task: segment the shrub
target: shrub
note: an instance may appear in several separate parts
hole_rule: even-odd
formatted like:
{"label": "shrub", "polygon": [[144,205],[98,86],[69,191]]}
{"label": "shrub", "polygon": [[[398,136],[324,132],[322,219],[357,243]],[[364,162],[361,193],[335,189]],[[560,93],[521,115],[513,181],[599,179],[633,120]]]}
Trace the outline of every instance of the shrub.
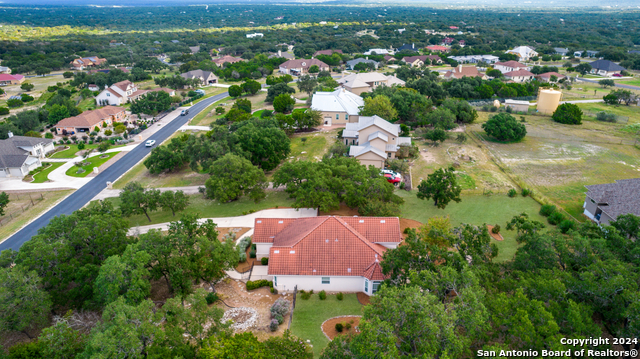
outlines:
{"label": "shrub", "polygon": [[500,228],[501,229],[499,224],[497,224],[491,229],[492,233],[497,234],[501,233],[500,232]]}
{"label": "shrub", "polygon": [[318,295],[320,300],[325,300],[327,296],[325,290],[323,290],[318,293]]}
{"label": "shrub", "polygon": [[85,148],[85,144],[82,142],[77,145],[78,150],[83,150]]}
{"label": "shrub", "polygon": [[342,292],[340,292],[336,295],[336,299],[340,301],[342,301],[344,298],[344,296]]}
{"label": "shrub", "polygon": [[277,320],[276,319],[272,319],[269,325],[270,331],[275,332],[278,328],[279,324]]}
{"label": "shrub", "polygon": [[341,333],[343,331],[344,325],[341,323],[336,323],[335,328],[337,332]]}
{"label": "shrub", "polygon": [[517,191],[513,188],[509,190],[507,194],[508,194],[509,197],[513,197],[512,198],[517,196]]}
{"label": "shrub", "polygon": [[553,121],[564,124],[573,124],[577,125],[581,124],[582,116],[583,114],[581,110],[577,105],[569,103],[565,103],[560,105],[559,105],[555,112],[553,113],[552,118]]}
{"label": "shrub", "polygon": [[527,134],[525,125],[517,121],[512,115],[505,113],[501,113],[493,116],[486,122],[482,126],[482,127],[488,135],[500,141],[505,141],[509,142],[522,140]]}
{"label": "shrub", "polygon": [[[237,250],[241,258],[240,262],[242,262],[246,261],[246,252],[247,248],[251,245],[251,237],[245,237],[238,242],[236,246],[236,250]],[[227,235],[226,234],[225,239],[234,240],[235,240],[235,233],[231,233]]]}
{"label": "shrub", "polygon": [[256,258],[256,250],[254,249],[252,249],[249,254],[250,258]]}
{"label": "shrub", "polygon": [[527,196],[531,195],[532,191],[529,189],[523,188],[521,193],[523,197],[527,197]]}
{"label": "shrub", "polygon": [[539,214],[545,217],[547,217],[557,211],[557,208],[553,205],[548,204],[542,206],[539,212]]}
{"label": "shrub", "polygon": [[[108,150],[110,146],[111,146],[109,142],[104,142],[97,146],[98,151],[102,153]],[[100,138],[99,136],[98,139]]]}
{"label": "shrub", "polygon": [[272,117],[273,115],[273,111],[271,110],[263,110],[263,111],[260,116],[262,118]]}
{"label": "shrub", "polygon": [[104,131],[104,133],[107,137],[108,136],[112,135],[113,132],[109,129],[108,129]]}
{"label": "shrub", "polygon": [[10,99],[6,101],[8,108],[15,108],[23,106],[24,102],[20,99]]}
{"label": "shrub", "polygon": [[310,299],[311,296],[313,291],[307,292],[303,290],[299,290],[301,299],[306,300]]}
{"label": "shrub", "polygon": [[217,293],[211,292],[210,293],[209,292],[205,298],[207,302],[207,304],[212,304],[216,302],[219,298]]}
{"label": "shrub", "polygon": [[215,112],[217,115],[221,115],[225,113],[225,109],[223,107],[219,106],[217,108],[216,106]]}
{"label": "shrub", "polygon": [[5,107],[0,107],[0,115],[6,115],[10,113],[10,112],[9,108]]}
{"label": "shrub", "polygon": [[272,288],[271,286],[270,291],[273,295],[275,292],[275,288],[273,287]]}
{"label": "shrub", "polygon": [[571,230],[575,229],[575,224],[572,220],[566,219],[562,221],[561,221],[558,226],[562,233],[566,233],[565,234]]}
{"label": "shrub", "polygon": [[248,291],[263,287],[270,286],[268,287],[273,287],[273,282],[269,281],[270,280],[260,279],[262,280],[251,281],[247,281],[246,286],[246,290]]}
{"label": "shrub", "polygon": [[265,257],[261,258],[261,264],[264,265],[268,265],[268,257]]}
{"label": "shrub", "polygon": [[48,132],[45,134],[45,138],[50,139],[52,139],[54,137],[52,133]]}
{"label": "shrub", "polygon": [[344,328],[348,331],[352,328],[352,324],[350,323],[346,323],[345,325],[344,323]]}
{"label": "shrub", "polygon": [[549,223],[553,225],[557,225],[566,219],[563,214],[557,211],[556,211],[549,215],[547,219]]}
{"label": "shrub", "polygon": [[272,318],[277,319],[280,325],[283,321],[283,317],[287,315],[290,311],[291,303],[287,300],[283,298],[278,298],[271,307],[270,311]]}
{"label": "shrub", "polygon": [[616,115],[612,113],[608,113],[603,111],[597,113],[596,118],[598,121],[611,122],[616,122]]}
{"label": "shrub", "polygon": [[239,254],[239,263],[241,263],[246,262],[247,258],[246,253],[244,252]]}

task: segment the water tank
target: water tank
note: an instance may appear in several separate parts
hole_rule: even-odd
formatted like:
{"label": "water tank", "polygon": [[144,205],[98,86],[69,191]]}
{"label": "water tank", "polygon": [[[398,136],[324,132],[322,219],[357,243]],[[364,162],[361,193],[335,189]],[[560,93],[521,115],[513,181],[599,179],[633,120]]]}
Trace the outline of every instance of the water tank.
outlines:
{"label": "water tank", "polygon": [[538,93],[537,108],[539,113],[551,115],[557,108],[562,98],[562,92],[560,91],[549,89],[540,89]]}

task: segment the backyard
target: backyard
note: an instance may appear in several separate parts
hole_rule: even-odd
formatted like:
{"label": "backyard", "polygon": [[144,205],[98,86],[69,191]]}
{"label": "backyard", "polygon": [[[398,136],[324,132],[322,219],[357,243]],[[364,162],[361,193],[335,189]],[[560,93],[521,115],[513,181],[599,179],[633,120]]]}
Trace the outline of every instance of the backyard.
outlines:
{"label": "backyard", "polygon": [[320,353],[329,342],[321,330],[322,323],[326,320],[333,317],[347,315],[362,315],[362,307],[357,298],[356,293],[344,294],[344,300],[338,301],[335,294],[328,294],[324,301],[320,300],[317,293],[312,295],[310,299],[306,300],[301,299],[300,293],[298,293],[291,328],[291,333],[304,340],[310,340],[310,343],[313,347],[314,357],[319,357]]}

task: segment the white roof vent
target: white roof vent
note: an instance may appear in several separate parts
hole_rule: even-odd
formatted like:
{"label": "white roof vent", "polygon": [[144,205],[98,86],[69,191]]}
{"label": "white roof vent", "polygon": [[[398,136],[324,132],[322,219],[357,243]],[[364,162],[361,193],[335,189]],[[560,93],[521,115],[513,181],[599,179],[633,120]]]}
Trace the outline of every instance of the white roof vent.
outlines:
{"label": "white roof vent", "polygon": [[290,253],[291,254],[295,254],[295,250],[291,250]]}
{"label": "white roof vent", "polygon": [[313,273],[316,273],[316,270],[314,268]]}
{"label": "white roof vent", "polygon": [[337,239],[336,237],[335,242],[338,242],[338,238]]}
{"label": "white roof vent", "polygon": [[351,268],[347,268],[348,273],[351,273]]}
{"label": "white roof vent", "polygon": [[279,254],[279,250],[274,250],[274,254]]}
{"label": "white roof vent", "polygon": [[283,224],[283,221],[280,221],[277,223],[282,224]]}
{"label": "white roof vent", "polygon": [[303,61],[302,66],[306,66],[306,62],[304,62]]}
{"label": "white roof vent", "polygon": [[362,220],[359,220],[359,223],[363,223],[366,221]]}
{"label": "white roof vent", "polygon": [[329,239],[326,239],[325,242],[328,243],[329,243]]}
{"label": "white roof vent", "polygon": [[258,220],[257,223],[262,223],[262,221],[260,220]]}
{"label": "white roof vent", "polygon": [[380,220],[380,223],[386,223],[386,221],[384,220]]}

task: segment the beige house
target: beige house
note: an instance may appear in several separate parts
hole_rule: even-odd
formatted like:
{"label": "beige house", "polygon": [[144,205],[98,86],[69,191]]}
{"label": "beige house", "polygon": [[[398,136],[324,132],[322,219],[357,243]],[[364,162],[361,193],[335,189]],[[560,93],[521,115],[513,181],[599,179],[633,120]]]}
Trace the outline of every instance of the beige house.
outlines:
{"label": "beige house", "polygon": [[412,67],[420,67],[426,64],[431,65],[433,60],[438,64],[442,64],[442,60],[439,56],[435,55],[422,55],[420,56],[409,56],[405,57],[400,61],[404,62]]}
{"label": "beige house", "polygon": [[364,101],[361,97],[342,88],[340,88],[332,92],[316,92],[312,98],[311,108],[321,112],[324,125],[328,126],[332,125],[358,122],[360,107],[364,106]]}
{"label": "beige house", "polygon": [[279,72],[296,76],[301,76],[307,74],[309,69],[315,65],[319,67],[319,71],[329,71],[330,69],[329,65],[319,60],[315,59],[295,59],[293,60],[289,60],[283,63],[279,67]]}
{"label": "beige house", "polygon": [[400,146],[407,145],[411,145],[411,139],[408,137],[399,137],[400,131],[400,126],[389,122],[378,116],[366,117],[361,116],[358,123],[347,123],[342,135],[342,137],[346,145],[351,145],[349,153],[349,156],[354,157],[363,165],[371,165],[383,169],[386,159],[394,159]]}
{"label": "beige house", "polygon": [[87,57],[75,59],[70,63],[71,67],[76,70],[83,70],[89,67],[101,66],[107,62],[106,58],[100,58],[96,56],[90,56],[92,57]]}
{"label": "beige house", "polygon": [[526,46],[519,46],[513,49],[509,50],[508,49],[505,53],[517,55],[520,60],[524,61],[528,61],[531,57],[535,57],[539,55],[538,54],[533,48]]}
{"label": "beige house", "polygon": [[234,57],[232,56],[226,55],[219,58],[216,58],[212,60],[218,67],[222,67],[226,63],[235,63],[245,61],[241,58]]}
{"label": "beige house", "polygon": [[107,125],[111,125],[115,122],[121,122],[125,120],[125,109],[121,107],[110,106],[106,106],[102,108],[90,111],[85,111],[77,116],[66,118],[60,121],[54,126],[57,134],[62,135],[73,134],[81,132],[91,132],[96,126],[101,127],[105,124]]}
{"label": "beige house", "polygon": [[634,178],[632,179],[618,180],[614,183],[584,186],[588,189],[585,201],[583,205],[585,215],[593,221],[601,225],[609,225],[611,221],[615,221],[619,215],[628,214],[633,214],[640,217],[640,178]]}
{"label": "beige house", "polygon": [[468,66],[464,67],[461,65],[456,66],[453,70],[447,71],[444,76],[445,79],[451,79],[453,78],[460,79],[464,77],[479,77],[486,80],[486,74],[480,73],[476,66]]}
{"label": "beige house", "polygon": [[218,82],[218,78],[213,72],[200,70],[199,70],[188,71],[190,72],[183,73],[179,76],[189,80],[194,79],[198,79],[203,87],[210,84],[214,84]]}
{"label": "beige house", "polygon": [[368,73],[364,73],[352,74],[337,80],[337,81],[342,87],[355,94],[359,95],[364,92],[368,92],[373,90],[379,86],[394,86],[392,85],[404,86],[405,82],[392,75],[388,76],[377,72],[370,72]]}

